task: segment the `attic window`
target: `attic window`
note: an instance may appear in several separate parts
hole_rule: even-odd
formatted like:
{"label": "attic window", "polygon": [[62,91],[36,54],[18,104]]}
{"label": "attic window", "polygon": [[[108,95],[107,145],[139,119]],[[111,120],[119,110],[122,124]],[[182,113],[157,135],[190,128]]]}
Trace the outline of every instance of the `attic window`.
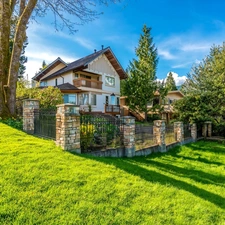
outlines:
{"label": "attic window", "polygon": [[105,84],[106,86],[115,87],[115,78],[114,77],[106,76],[105,79]]}

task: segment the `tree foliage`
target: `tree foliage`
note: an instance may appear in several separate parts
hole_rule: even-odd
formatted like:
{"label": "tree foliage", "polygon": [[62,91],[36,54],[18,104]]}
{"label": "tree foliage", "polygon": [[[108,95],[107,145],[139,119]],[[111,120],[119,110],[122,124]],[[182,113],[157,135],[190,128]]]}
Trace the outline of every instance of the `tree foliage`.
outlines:
{"label": "tree foliage", "polygon": [[[66,0],[10,0],[1,0],[0,3],[0,76],[0,116],[4,117],[16,114],[15,113],[16,93],[16,86],[18,78],[18,73],[20,65],[20,57],[23,50],[23,44],[26,39],[26,30],[30,19],[44,16],[52,11],[54,20],[53,22],[56,29],[57,30],[67,27],[71,33],[76,32],[76,25],[83,24],[92,20],[99,16],[99,13],[95,10],[96,4],[106,4],[109,2],[115,2],[120,0],[78,0],[74,1]],[[18,17],[15,24],[15,33],[13,39],[13,44],[11,52],[10,49],[10,41],[12,26],[11,22],[14,16]]]}
{"label": "tree foliage", "polygon": [[173,91],[177,90],[176,84],[173,76],[172,72],[169,72],[168,77],[167,75],[166,83],[165,84],[168,91]]}
{"label": "tree foliage", "polygon": [[147,106],[153,101],[155,92],[158,90],[159,86],[156,80],[156,72],[158,60],[157,48],[156,48],[150,33],[152,29],[144,25],[140,37],[138,46],[135,50],[136,55],[138,59],[133,59],[130,63],[127,70],[128,74],[128,78],[122,83],[122,94],[127,95],[127,102],[131,110],[137,111],[145,113],[145,118],[147,118],[147,113],[151,110],[153,110],[153,108]]}
{"label": "tree foliage", "polygon": [[63,102],[63,96],[61,92],[58,88],[52,87],[50,86],[42,89],[38,88],[29,88],[26,80],[22,80],[24,81],[19,81],[17,85],[17,98],[20,99],[26,99],[30,98],[37,99],[40,101],[40,107],[43,108],[55,108],[56,106],[56,105],[64,103]]}
{"label": "tree foliage", "polygon": [[209,120],[215,123],[225,123],[225,58],[225,46],[224,42],[222,46],[213,46],[210,51],[209,55],[198,65],[193,67],[185,83],[183,84],[182,89],[185,93],[185,97],[175,103],[175,109],[176,109],[180,119],[184,121],[195,122],[201,122]]}

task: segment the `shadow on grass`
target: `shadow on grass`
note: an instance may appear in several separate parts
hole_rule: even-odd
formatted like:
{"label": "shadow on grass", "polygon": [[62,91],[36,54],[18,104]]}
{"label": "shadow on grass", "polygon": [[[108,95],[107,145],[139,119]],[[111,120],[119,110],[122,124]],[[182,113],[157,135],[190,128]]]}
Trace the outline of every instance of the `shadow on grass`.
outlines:
{"label": "shadow on grass", "polygon": [[202,141],[201,141],[189,144],[189,145],[193,151],[197,151],[201,152],[202,151],[206,152],[213,153],[221,155],[225,155],[225,144],[224,147],[221,147],[221,142],[220,144],[217,142],[213,142],[214,143],[212,146],[212,142],[206,140]]}
{"label": "shadow on grass", "polygon": [[[155,183],[157,182],[163,185],[170,185],[176,188],[184,190],[207,201],[208,201],[225,210],[225,198],[219,195],[215,194],[189,183],[171,177],[160,173],[150,169],[152,167],[156,168],[160,170],[166,170],[166,172],[174,174],[174,173],[178,176],[182,176],[189,177],[194,180],[200,182],[208,184],[208,183],[213,184],[220,184],[222,183],[217,181],[222,178],[216,176],[199,171],[196,172],[199,174],[195,175],[196,171],[191,169],[186,169],[180,168],[175,166],[156,162],[150,159],[163,156],[160,154],[156,154],[148,157],[135,157],[131,159],[127,158],[99,158],[87,155],[80,155],[78,156],[90,159],[95,160],[102,163],[113,165],[118,168],[124,171],[133,175],[138,176],[145,180],[149,182]],[[145,164],[149,165],[149,170],[142,167],[136,164]],[[224,176],[223,178],[222,182],[224,182]],[[201,178],[202,175],[205,178]]]}

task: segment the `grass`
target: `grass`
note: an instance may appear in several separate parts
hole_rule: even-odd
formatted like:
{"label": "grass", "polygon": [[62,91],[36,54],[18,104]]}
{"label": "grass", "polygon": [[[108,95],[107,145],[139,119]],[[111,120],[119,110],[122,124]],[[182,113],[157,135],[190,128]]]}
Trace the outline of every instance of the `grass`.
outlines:
{"label": "grass", "polygon": [[225,145],[214,142],[206,142],[202,141],[184,146],[175,148],[166,154],[154,154],[148,157],[122,158],[98,158],[82,155],[74,155],[54,146],[54,142],[34,137],[0,123],[0,224],[105,224],[141,224],[145,225],[170,224],[205,224],[203,225],[213,224],[225,225]]}

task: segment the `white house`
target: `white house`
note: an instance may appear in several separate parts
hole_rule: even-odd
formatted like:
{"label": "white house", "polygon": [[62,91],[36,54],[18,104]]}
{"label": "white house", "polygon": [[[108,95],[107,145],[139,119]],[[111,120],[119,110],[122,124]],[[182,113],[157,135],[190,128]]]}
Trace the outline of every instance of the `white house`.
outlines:
{"label": "white house", "polygon": [[60,89],[64,96],[64,103],[73,103],[80,106],[80,108],[86,111],[91,108],[92,111],[101,112],[105,113],[114,111],[114,115],[119,113],[120,95],[120,80],[125,79],[127,75],[112,51],[109,46],[99,51],[97,51],[87,56],[68,64],[64,62],[61,58],[58,58],[47,66],[47,67],[33,77],[32,79],[40,83],[40,87],[54,86]]}

